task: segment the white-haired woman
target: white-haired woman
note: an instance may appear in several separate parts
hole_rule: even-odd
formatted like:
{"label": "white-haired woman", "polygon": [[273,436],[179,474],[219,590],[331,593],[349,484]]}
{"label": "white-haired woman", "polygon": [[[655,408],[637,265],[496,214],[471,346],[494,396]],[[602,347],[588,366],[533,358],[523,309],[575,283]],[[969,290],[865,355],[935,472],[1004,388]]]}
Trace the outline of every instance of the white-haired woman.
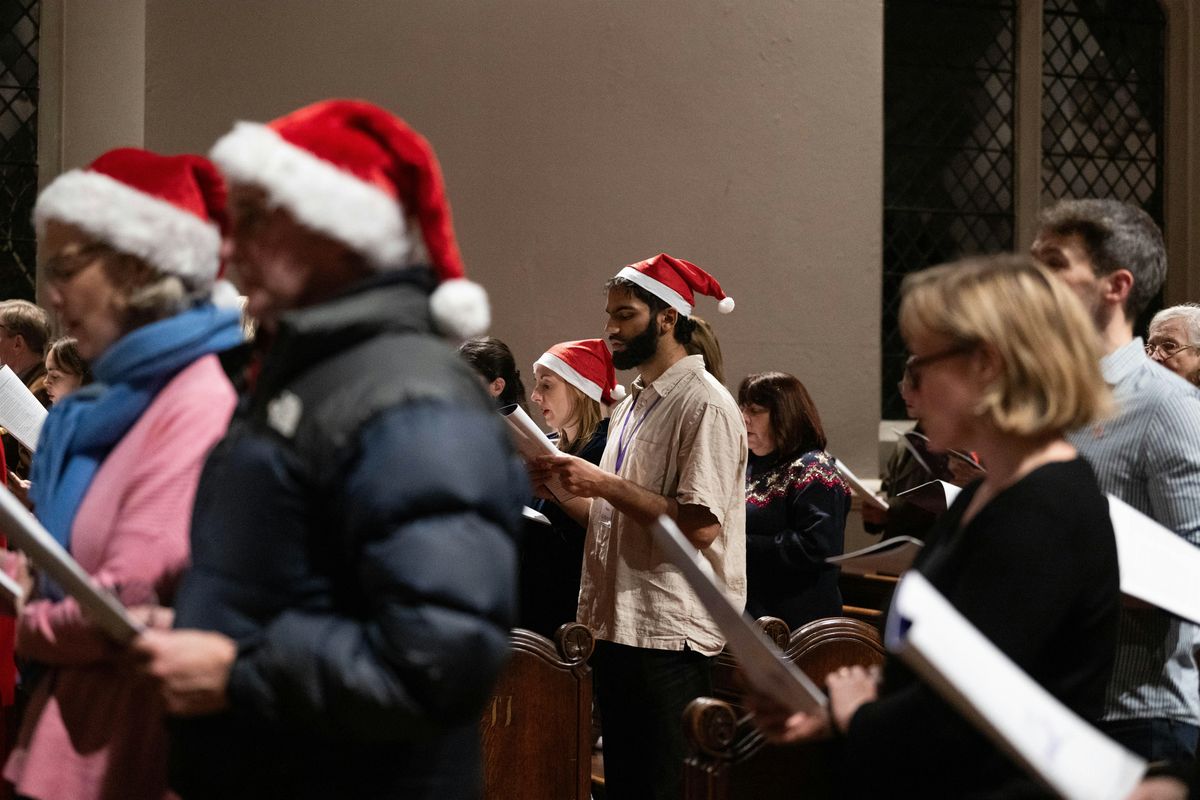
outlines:
{"label": "white-haired woman", "polygon": [[[62,175],[41,192],[35,210],[40,249],[46,254],[47,295],[82,358],[90,362],[97,381],[56,402],[45,422],[32,467],[30,496],[41,523],[99,583],[110,586],[127,605],[156,602],[169,606],[174,587],[188,561],[191,508],[204,458],[225,430],[236,398],[216,355],[241,343],[240,313],[216,308],[208,299],[218,269],[225,186],[212,164],[197,156],[162,156],[142,150],[122,149],[104,154],[87,168]],[[42,666],[4,774],[22,798],[87,800],[172,798],[166,783],[167,743],[158,689],[130,669],[119,648],[88,621],[76,601],[45,584],[41,596],[24,605],[17,617],[17,653]]]}
{"label": "white-haired woman", "polygon": [[1149,326],[1146,351],[1151,358],[1195,385],[1200,385],[1200,304],[1188,303],[1163,309],[1154,316]]}

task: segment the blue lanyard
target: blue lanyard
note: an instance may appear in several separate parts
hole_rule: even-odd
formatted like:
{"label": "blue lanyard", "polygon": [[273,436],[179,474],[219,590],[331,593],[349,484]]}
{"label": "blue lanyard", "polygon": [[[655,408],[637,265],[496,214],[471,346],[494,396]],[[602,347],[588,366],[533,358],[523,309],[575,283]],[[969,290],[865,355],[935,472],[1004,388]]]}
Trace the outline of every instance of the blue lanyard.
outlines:
{"label": "blue lanyard", "polygon": [[663,396],[659,396],[649,407],[634,427],[627,439],[625,434],[630,420],[633,416],[633,406],[625,419],[618,437],[618,443],[617,456],[615,464],[615,472],[619,475],[629,447],[632,443],[641,427],[661,400]]}

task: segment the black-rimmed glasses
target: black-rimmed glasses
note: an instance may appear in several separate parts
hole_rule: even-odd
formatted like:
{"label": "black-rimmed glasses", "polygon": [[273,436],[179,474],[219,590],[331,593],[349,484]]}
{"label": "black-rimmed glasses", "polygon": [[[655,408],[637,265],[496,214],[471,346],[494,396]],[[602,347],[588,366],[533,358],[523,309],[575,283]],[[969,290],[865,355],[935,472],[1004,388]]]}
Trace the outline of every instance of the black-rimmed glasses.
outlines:
{"label": "black-rimmed glasses", "polygon": [[905,363],[903,378],[900,384],[907,384],[908,389],[915,390],[920,388],[921,376],[920,370],[932,364],[971,352],[974,348],[975,344],[961,344],[946,350],[923,356],[910,356]]}

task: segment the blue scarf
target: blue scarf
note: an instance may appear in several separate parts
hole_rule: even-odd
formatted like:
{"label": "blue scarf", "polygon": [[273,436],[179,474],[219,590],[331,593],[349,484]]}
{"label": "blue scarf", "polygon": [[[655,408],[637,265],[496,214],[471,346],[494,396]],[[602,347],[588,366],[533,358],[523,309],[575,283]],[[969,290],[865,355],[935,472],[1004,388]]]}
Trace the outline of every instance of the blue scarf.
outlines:
{"label": "blue scarf", "polygon": [[71,528],[79,506],[101,463],[149,406],[159,392],[175,375],[204,355],[223,351],[238,345],[243,339],[238,312],[205,304],[172,317],[145,325],[122,337],[92,364],[95,383],[81,388],[53,406],[44,423],[32,465],[30,497],[34,502],[37,517],[60,544],[69,549]]}

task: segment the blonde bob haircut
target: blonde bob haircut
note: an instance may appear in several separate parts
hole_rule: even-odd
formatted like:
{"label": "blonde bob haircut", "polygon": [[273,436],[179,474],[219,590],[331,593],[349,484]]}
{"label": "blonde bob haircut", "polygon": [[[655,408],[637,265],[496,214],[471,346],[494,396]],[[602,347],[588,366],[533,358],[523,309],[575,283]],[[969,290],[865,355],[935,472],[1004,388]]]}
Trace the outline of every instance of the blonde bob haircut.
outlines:
{"label": "blonde bob haircut", "polygon": [[601,404],[589,397],[569,382],[562,380],[572,401],[571,422],[579,427],[575,439],[569,439],[565,430],[558,430],[557,446],[560,451],[572,454],[578,454],[595,433],[603,418]]}
{"label": "blonde bob haircut", "polygon": [[1007,255],[968,259],[935,267],[907,276],[903,284],[899,318],[902,335],[907,339],[923,335],[940,336],[963,348],[986,347],[999,356],[1000,375],[985,393],[977,412],[1006,434],[1033,437],[1060,435],[1106,416],[1112,409],[1111,393],[1098,365],[1102,354],[1095,326],[1072,291],[1027,257]]}

